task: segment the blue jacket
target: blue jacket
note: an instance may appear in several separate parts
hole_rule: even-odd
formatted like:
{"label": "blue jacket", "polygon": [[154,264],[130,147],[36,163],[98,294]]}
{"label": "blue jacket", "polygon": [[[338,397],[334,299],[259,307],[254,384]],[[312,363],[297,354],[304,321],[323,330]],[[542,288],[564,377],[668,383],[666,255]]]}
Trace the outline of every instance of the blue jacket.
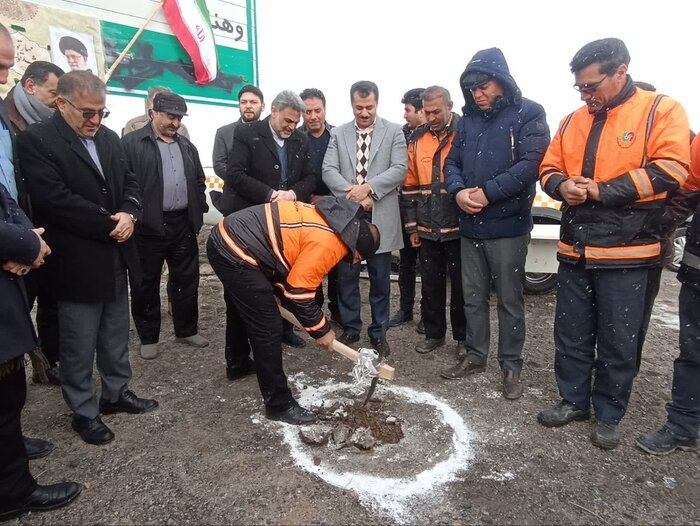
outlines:
{"label": "blue jacket", "polygon": [[[480,51],[473,57],[460,78],[465,104],[456,137],[445,165],[446,187],[452,199],[461,189],[478,187],[482,188],[490,204],[477,214],[472,215],[460,210],[460,232],[463,237],[478,239],[508,238],[528,234],[532,228],[531,206],[534,198],[539,165],[549,144],[550,138],[545,112],[542,106],[523,97],[516,83],[510,74],[504,57],[498,47]],[[464,81],[467,73],[481,72],[493,77],[503,86],[504,94],[496,100],[491,111],[485,112],[478,107]]]}

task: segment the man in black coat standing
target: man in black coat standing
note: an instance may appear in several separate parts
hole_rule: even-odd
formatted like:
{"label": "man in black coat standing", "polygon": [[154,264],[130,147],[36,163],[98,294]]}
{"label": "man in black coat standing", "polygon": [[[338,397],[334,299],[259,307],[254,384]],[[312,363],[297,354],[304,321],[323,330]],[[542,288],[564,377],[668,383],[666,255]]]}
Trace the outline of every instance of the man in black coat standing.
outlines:
{"label": "man in black coat standing", "polygon": [[196,147],[186,138],[178,134],[182,119],[186,115],[187,107],[185,99],[173,93],[161,92],[155,96],[149,124],[125,136],[122,141],[131,170],[135,173],[141,190],[143,207],[142,218],[135,235],[143,274],[140,284],[132,282],[132,314],[141,342],[140,354],[145,360],[157,357],[161,320],[160,283],[164,261],[168,266],[168,288],[176,340],[194,347],[205,347],[210,343],[198,333],[199,254],[197,236],[203,224],[203,215],[208,209],[205,193],[205,176]]}
{"label": "man in black coat standing", "polygon": [[[235,212],[253,205],[287,200],[308,202],[319,177],[315,170],[309,151],[308,138],[297,126],[307,107],[299,95],[289,90],[284,90],[277,95],[271,104],[271,115],[263,120],[250,123],[242,123],[235,129],[233,145],[228,160],[226,184],[231,185],[234,193],[231,212]],[[295,347],[304,347],[304,341],[294,333],[291,324],[284,321],[283,343]],[[229,371],[238,365],[227,350],[227,365]],[[226,349],[230,348],[227,342]]]}
{"label": "man in black coat standing", "polygon": [[[87,443],[105,444],[115,437],[98,415],[120,412],[141,413],[157,408],[157,401],[138,398],[128,387],[131,374],[128,352],[129,327],[127,269],[131,272],[138,268],[138,255],[132,237],[135,223],[141,213],[141,197],[136,177],[128,168],[119,137],[112,131],[100,125],[108,112],[105,106],[106,85],[90,72],[72,71],[59,79],[57,90],[57,113],[50,119],[30,127],[18,139],[18,150],[34,212],[35,225],[45,227],[53,253],[45,268],[47,280],[58,302],[61,357],[60,373],[63,396],[73,413],[73,427]],[[95,355],[101,378],[101,398],[98,406],[93,378]]]}

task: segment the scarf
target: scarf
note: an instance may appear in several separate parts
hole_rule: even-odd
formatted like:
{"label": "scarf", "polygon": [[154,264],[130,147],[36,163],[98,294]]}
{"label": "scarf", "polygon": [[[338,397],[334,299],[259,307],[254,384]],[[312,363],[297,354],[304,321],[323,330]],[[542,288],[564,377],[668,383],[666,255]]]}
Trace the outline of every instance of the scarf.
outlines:
{"label": "scarf", "polygon": [[19,83],[13,90],[13,100],[18,111],[25,121],[29,124],[33,124],[47,119],[53,115],[54,110],[48,107],[41,102],[34,96],[28,94]]}

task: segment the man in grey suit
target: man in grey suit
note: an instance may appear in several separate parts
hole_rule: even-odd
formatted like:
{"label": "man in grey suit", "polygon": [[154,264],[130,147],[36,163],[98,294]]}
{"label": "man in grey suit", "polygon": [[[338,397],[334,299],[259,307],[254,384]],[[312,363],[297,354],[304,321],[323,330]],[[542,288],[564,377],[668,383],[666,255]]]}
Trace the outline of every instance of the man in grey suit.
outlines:
{"label": "man in grey suit", "polygon": [[[344,197],[363,206],[366,219],[375,224],[380,231],[381,242],[376,254],[366,260],[370,281],[370,301],[372,322],[368,329],[371,345],[385,356],[390,352],[384,334],[389,321],[390,274],[391,252],[403,248],[403,243],[398,198],[398,189],[404,181],[407,169],[407,149],[402,127],[377,116],[378,87],[371,81],[359,81],[352,85],[350,92],[355,121],[333,128],[323,164],[322,177],[324,182],[336,197]],[[351,345],[359,340],[362,326],[359,283],[360,265],[341,262],[338,267],[338,286],[339,308],[344,330],[338,341]]]}
{"label": "man in grey suit", "polygon": [[263,93],[258,87],[249,84],[244,86],[239,90],[238,95],[240,116],[239,120],[221,127],[216,132],[212,156],[214,172],[224,183],[223,193],[217,198],[212,194],[212,202],[222,214],[227,215],[233,212],[233,189],[231,184],[226,185],[226,174],[229,155],[233,146],[235,128],[241,123],[245,123],[258,121],[265,108]]}

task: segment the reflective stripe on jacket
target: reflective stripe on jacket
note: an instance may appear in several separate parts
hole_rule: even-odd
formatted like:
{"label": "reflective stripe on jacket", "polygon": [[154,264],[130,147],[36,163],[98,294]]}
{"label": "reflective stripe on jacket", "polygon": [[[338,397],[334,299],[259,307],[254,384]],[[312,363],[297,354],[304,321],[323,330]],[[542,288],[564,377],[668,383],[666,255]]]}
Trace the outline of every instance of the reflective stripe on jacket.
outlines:
{"label": "reflective stripe on jacket", "polygon": [[565,118],[561,123],[540,167],[540,181],[543,189],[553,198],[563,200],[558,186],[570,176],[590,177],[599,184],[601,202],[589,200],[580,205],[570,206],[564,203],[558,255],[560,261],[574,263],[584,256],[587,268],[652,266],[660,260],[660,235],[663,206],[668,194],[683,185],[688,175],[689,156],[687,115],[681,105],[668,97],[634,88],[629,78],[619,105],[591,115],[585,106]]}
{"label": "reflective stripe on jacket", "polygon": [[441,139],[432,132],[427,124],[416,129],[408,146],[408,170],[406,179],[402,188],[400,201],[404,220],[404,227],[407,234],[418,233],[421,237],[435,241],[447,241],[459,238],[459,229],[458,208],[447,192],[444,175],[444,164],[455,136],[460,117],[453,112],[447,131]]}
{"label": "reflective stripe on jacket", "polygon": [[341,240],[339,236],[314,206],[296,201],[284,201],[250,207],[223,219],[211,232],[217,248],[225,257],[230,258],[235,256],[249,264],[258,267],[274,286],[275,292],[284,306],[294,313],[307,332],[315,339],[330,331],[330,324],[315,301],[316,291],[329,271],[348,254],[348,247]]}

